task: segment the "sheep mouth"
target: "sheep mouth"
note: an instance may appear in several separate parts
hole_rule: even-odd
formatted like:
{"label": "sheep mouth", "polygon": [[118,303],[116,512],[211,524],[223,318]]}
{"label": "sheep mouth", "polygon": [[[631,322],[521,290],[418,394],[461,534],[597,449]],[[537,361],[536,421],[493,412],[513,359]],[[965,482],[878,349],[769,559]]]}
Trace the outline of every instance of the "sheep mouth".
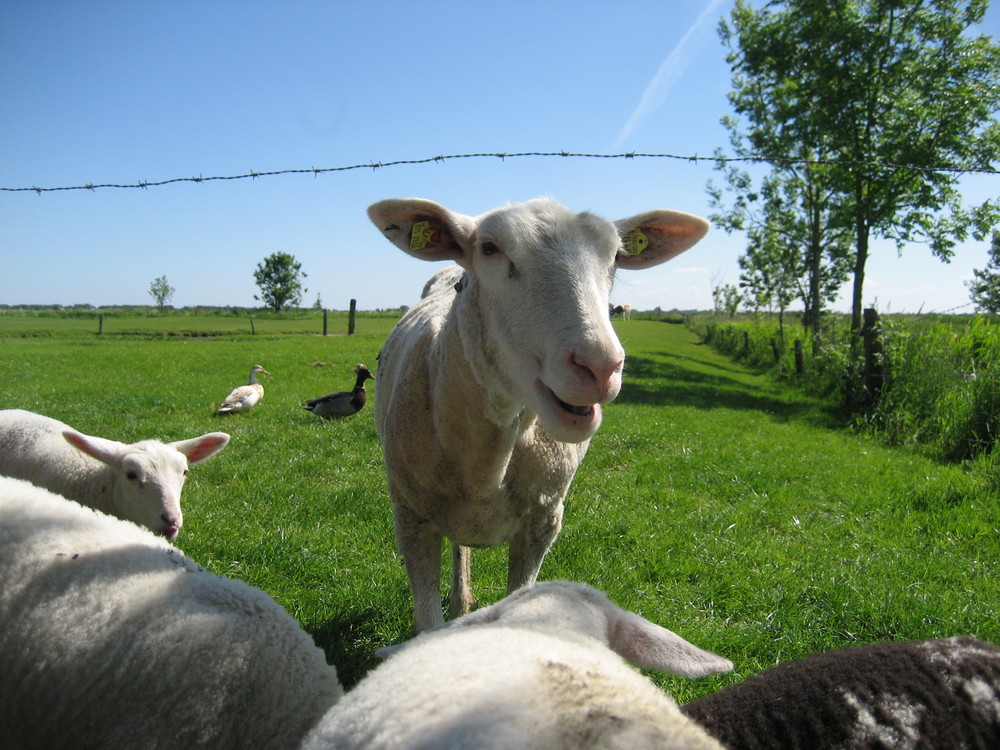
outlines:
{"label": "sheep mouth", "polygon": [[565,411],[577,416],[586,417],[592,417],[595,413],[595,409],[594,405],[576,406],[563,401],[557,397],[555,397],[557,404]]}
{"label": "sheep mouth", "polygon": [[160,530],[159,534],[164,537],[169,541],[173,541],[178,536],[179,532],[179,527],[172,524],[167,526]]}
{"label": "sheep mouth", "polygon": [[539,379],[535,382],[539,417],[543,425],[550,435],[560,442],[577,443],[590,438],[597,430],[602,420],[602,411],[599,404],[576,405],[563,400]]}

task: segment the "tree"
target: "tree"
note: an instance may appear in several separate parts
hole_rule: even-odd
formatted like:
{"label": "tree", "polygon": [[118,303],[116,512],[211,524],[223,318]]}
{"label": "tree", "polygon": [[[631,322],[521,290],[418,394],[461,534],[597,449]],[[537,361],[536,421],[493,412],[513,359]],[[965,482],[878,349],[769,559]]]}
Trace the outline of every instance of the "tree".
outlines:
{"label": "tree", "polygon": [[753,150],[774,168],[801,157],[808,149],[818,148],[830,194],[831,224],[852,231],[853,255],[852,329],[861,330],[864,274],[872,237],[893,240],[900,252],[910,242],[925,242],[942,261],[949,261],[955,244],[971,236],[983,240],[1000,218],[1000,205],[992,200],[970,209],[963,207],[957,183],[963,170],[991,169],[1000,155],[1000,125],[993,117],[1000,107],[1000,47],[987,36],[966,36],[968,28],[982,20],[989,0],[782,0],[756,10],[737,0],[729,25],[723,20],[719,32],[731,51],[727,57],[733,72],[732,106],[749,122],[745,137]]}
{"label": "tree", "polygon": [[174,287],[170,286],[168,282],[167,277],[164,275],[155,279],[151,284],[149,288],[149,293],[154,300],[158,309],[162,312],[166,305],[172,297],[175,291]]}
{"label": "tree", "polygon": [[1000,233],[994,233],[989,253],[990,257],[985,270],[973,269],[973,279],[965,283],[970,291],[970,296],[977,309],[992,314],[1000,314]]}
{"label": "tree", "polygon": [[276,252],[263,260],[257,267],[253,275],[256,283],[260,290],[260,295],[254,295],[254,299],[262,302],[274,312],[297,306],[303,293],[309,291],[302,286],[300,279],[304,279],[308,275],[301,271],[301,266],[290,253]]}
{"label": "tree", "polygon": [[724,313],[730,318],[734,318],[740,304],[743,300],[743,296],[736,285],[726,284],[727,285],[717,286],[712,289],[715,310],[715,314],[719,315]]}
{"label": "tree", "polygon": [[[833,301],[849,274],[849,252],[848,233],[831,222],[829,204],[829,187],[825,184],[823,167],[808,159],[776,165],[758,186],[749,173],[727,162],[719,151],[716,168],[724,173],[728,190],[733,196],[732,204],[726,205],[723,190],[709,182],[708,189],[711,205],[722,212],[709,218],[728,232],[746,230],[748,240],[747,251],[738,261],[743,272],[739,282],[749,298],[765,306],[777,305],[779,312],[779,329],[783,331],[783,312],[797,296],[804,305],[803,325],[812,331],[813,350],[819,349],[821,312],[825,305]],[[732,145],[738,156],[747,157],[751,155],[744,144],[736,120],[724,118],[723,123],[730,129]]]}

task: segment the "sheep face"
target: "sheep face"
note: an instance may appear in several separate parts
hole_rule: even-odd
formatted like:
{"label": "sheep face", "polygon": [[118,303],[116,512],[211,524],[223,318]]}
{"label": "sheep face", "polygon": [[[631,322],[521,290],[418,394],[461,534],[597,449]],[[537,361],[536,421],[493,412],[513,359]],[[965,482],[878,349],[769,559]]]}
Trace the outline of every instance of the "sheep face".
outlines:
{"label": "sheep face", "polygon": [[620,391],[624,352],[606,313],[616,268],[645,268],[661,263],[695,244],[709,228],[703,219],[679,212],[655,211],[614,224],[588,213],[576,213],[546,198],[501,208],[476,217],[461,216],[427,200],[386,200],[368,209],[373,222],[399,247],[416,258],[456,261],[467,271],[461,293],[470,298],[493,378],[516,401],[535,412],[545,430],[559,442],[578,443],[589,439],[601,425],[601,405],[612,401]]}
{"label": "sheep face", "polygon": [[611,291],[619,240],[612,224],[586,214],[577,215],[560,206],[535,203],[499,210],[482,218],[465,261],[470,272],[470,287],[476,284],[488,342],[495,348],[494,361],[501,365],[506,388],[535,413],[548,433],[561,442],[580,442],[594,435],[602,420],[601,405],[614,400],[620,389],[624,352],[604,311]]}
{"label": "sheep face", "polygon": [[224,433],[209,433],[198,438],[166,444],[152,439],[126,445],[68,430],[62,433],[68,442],[82,452],[110,467],[113,473],[114,497],[117,515],[147,528],[171,540],[175,539],[182,525],[180,499],[189,463],[196,463],[216,454],[228,443],[229,436]]}

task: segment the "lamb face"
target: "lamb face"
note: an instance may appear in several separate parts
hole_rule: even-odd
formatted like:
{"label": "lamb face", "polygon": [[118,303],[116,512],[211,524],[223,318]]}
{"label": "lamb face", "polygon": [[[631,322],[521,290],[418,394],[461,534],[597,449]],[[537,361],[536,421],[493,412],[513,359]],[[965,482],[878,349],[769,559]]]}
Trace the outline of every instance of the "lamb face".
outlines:
{"label": "lamb face", "polygon": [[[209,433],[198,438],[165,444],[156,440],[147,440],[132,444],[125,444],[82,434],[72,430],[64,430],[62,434],[66,441],[76,449],[106,466],[112,497],[106,505],[86,502],[86,498],[74,498],[147,528],[172,540],[177,536],[183,523],[180,500],[189,465],[206,459],[216,454],[228,444],[229,436],[224,433]],[[81,472],[95,472],[95,468],[81,466]]]}
{"label": "lamb face", "polygon": [[24,410],[0,410],[0,474],[20,478],[85,505],[145,527],[169,539],[175,538],[182,524],[180,498],[188,466],[212,457],[227,445],[230,436],[220,432],[208,433],[196,438],[168,443],[150,439],[130,444],[79,433],[60,421]]}

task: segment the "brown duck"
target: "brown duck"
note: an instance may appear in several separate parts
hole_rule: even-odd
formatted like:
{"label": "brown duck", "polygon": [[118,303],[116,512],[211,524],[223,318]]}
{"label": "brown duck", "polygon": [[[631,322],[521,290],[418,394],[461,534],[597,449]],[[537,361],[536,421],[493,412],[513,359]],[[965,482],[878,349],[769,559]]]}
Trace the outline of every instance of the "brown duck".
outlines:
{"label": "brown duck", "polygon": [[309,400],[302,407],[326,419],[345,417],[355,414],[363,408],[366,402],[366,394],[364,384],[367,379],[375,379],[369,369],[363,364],[359,364],[354,368],[357,378],[353,390],[334,392],[321,397]]}

